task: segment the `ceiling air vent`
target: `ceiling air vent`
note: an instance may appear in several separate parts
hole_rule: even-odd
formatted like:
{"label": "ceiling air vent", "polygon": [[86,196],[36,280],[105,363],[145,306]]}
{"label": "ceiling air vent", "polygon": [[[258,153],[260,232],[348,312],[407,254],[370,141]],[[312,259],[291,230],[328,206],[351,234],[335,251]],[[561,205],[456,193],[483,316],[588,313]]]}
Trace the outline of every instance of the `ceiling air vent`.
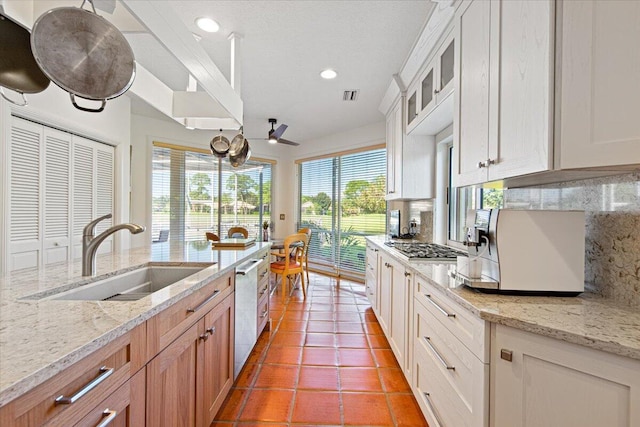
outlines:
{"label": "ceiling air vent", "polygon": [[358,90],[345,90],[343,94],[343,101],[356,101],[358,96]]}

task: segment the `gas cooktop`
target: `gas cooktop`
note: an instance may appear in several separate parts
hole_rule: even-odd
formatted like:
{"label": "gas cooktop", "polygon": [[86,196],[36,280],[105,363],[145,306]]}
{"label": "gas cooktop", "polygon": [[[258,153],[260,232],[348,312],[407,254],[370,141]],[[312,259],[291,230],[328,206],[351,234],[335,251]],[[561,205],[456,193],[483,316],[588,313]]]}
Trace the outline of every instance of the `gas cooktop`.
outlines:
{"label": "gas cooktop", "polygon": [[446,261],[455,261],[457,256],[468,256],[467,253],[441,245],[432,243],[406,242],[388,241],[385,245],[392,247],[411,260],[423,260]]}

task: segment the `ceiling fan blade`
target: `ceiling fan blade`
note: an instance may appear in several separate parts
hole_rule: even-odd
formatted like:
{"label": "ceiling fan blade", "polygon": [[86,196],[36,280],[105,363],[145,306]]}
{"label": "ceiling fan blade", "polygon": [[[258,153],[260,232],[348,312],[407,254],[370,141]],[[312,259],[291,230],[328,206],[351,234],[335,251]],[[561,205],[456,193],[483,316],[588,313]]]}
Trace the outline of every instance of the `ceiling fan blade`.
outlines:
{"label": "ceiling fan blade", "polygon": [[299,146],[300,145],[299,143],[288,140],[281,138],[279,140],[278,138],[278,143],[295,146]]}
{"label": "ceiling fan blade", "polygon": [[288,126],[285,124],[281,124],[272,134],[270,131],[270,136],[274,137],[277,139],[279,139],[286,130]]}

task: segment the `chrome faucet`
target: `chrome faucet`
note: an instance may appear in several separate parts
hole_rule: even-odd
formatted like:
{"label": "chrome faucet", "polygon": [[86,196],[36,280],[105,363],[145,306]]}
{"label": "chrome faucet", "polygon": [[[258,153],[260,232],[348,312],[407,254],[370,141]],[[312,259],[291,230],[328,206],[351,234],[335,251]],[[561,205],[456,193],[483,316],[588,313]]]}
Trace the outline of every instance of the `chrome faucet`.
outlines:
{"label": "chrome faucet", "polygon": [[83,232],[82,270],[82,276],[95,276],[95,260],[97,249],[102,242],[110,235],[120,230],[125,229],[129,230],[133,234],[137,234],[145,231],[145,227],[136,224],[128,223],[115,225],[107,229],[97,236],[95,236],[95,229],[98,223],[105,219],[111,218],[113,214],[107,214],[92,221],[84,227]]}

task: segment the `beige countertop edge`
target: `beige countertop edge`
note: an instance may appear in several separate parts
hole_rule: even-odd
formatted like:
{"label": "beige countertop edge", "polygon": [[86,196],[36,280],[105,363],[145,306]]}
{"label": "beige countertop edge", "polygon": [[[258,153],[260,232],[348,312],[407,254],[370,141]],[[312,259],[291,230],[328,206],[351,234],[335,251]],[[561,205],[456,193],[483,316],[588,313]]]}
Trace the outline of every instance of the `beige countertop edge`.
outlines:
{"label": "beige countertop edge", "polygon": [[[494,310],[481,307],[495,305],[511,300],[511,304],[517,305],[519,300],[535,306],[535,299],[541,297],[514,296],[490,294],[483,294],[465,287],[452,288],[441,283],[442,273],[438,279],[430,276],[429,271],[435,264],[412,263],[389,247],[384,244],[385,236],[374,236],[366,238],[370,242],[405,265],[405,266],[441,289],[444,293],[473,314],[486,321],[511,327],[609,353],[640,360],[640,328],[631,336],[627,333],[616,337],[611,335],[612,330],[624,330],[635,329],[635,325],[640,325],[640,315],[630,307],[622,306],[615,301],[594,295],[586,292],[578,297],[551,297],[562,306],[562,302],[566,300],[568,306],[575,301],[579,301],[589,307],[592,303],[594,307],[610,310],[619,317],[602,317],[601,323],[606,330],[600,337],[586,334],[553,325],[554,319],[547,317],[534,318],[503,313],[498,313]],[[464,296],[469,293],[470,298],[483,300],[477,305]],[[592,315],[588,320],[592,322],[597,319]],[[559,312],[556,315],[558,319],[565,313]],[[556,325],[560,324],[562,320],[555,320]],[[579,322],[579,326],[589,322]],[[544,312],[548,315],[549,311]]]}
{"label": "beige countertop edge", "polygon": [[[3,406],[41,384],[88,355],[112,341],[123,335],[144,322],[156,314],[196,291],[211,281],[216,279],[247,260],[254,254],[266,248],[270,245],[261,244],[256,246],[238,250],[251,251],[232,261],[228,261],[223,266],[221,262],[214,264],[219,268],[214,268],[209,275],[191,286],[179,291],[165,300],[148,308],[141,309],[138,313],[112,329],[93,337],[89,341],[79,345],[70,351],[53,361],[37,367],[26,375],[5,386],[0,392],[0,407]],[[118,272],[128,271],[149,263],[155,263],[155,259],[148,259],[141,262],[137,259],[124,268],[118,268]],[[11,301],[2,300],[3,308],[15,303],[37,303],[37,300],[23,299],[24,295]],[[158,261],[164,263],[178,263],[182,261],[172,260],[170,261]],[[30,291],[27,295],[34,294]]]}

